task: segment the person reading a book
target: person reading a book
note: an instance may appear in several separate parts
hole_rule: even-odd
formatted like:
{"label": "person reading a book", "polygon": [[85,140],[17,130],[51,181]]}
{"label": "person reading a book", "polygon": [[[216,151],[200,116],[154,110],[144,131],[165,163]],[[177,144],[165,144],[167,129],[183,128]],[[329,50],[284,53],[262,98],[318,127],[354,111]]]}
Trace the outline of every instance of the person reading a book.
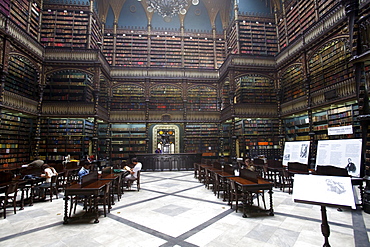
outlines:
{"label": "person reading a book", "polygon": [[46,199],[45,189],[50,187],[51,182],[51,178],[54,176],[58,176],[58,174],[56,170],[52,167],[47,164],[43,164],[42,167],[44,169],[43,173],[39,176],[46,178],[44,182],[40,185],[36,187],[35,188],[36,196],[38,193],[39,197],[39,200],[42,201]]}
{"label": "person reading a book", "polygon": [[137,179],[138,173],[142,168],[142,163],[137,160],[137,158],[133,158],[131,161],[134,166],[135,167],[131,168],[127,166],[124,167],[124,169],[129,171],[129,174],[126,176],[124,178],[125,181],[129,181],[129,180],[133,181]]}

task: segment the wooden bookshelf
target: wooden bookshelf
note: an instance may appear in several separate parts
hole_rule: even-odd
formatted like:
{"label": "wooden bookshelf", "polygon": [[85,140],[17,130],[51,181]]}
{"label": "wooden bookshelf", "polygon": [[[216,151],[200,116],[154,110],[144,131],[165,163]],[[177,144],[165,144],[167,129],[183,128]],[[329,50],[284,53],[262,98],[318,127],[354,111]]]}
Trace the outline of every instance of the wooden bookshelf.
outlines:
{"label": "wooden bookshelf", "polygon": [[277,49],[276,26],[272,18],[265,20],[261,18],[253,18],[245,16],[242,16],[238,23],[239,29],[240,54],[259,55],[277,55]]}
{"label": "wooden bookshelf", "polygon": [[347,48],[345,39],[338,39],[327,43],[313,55],[308,64],[311,77],[311,82],[310,87],[312,92],[316,91],[335,84],[345,80],[353,76],[352,67],[349,62],[351,57],[350,52]]}
{"label": "wooden bookshelf", "polygon": [[186,140],[184,142],[186,148],[185,152],[190,153],[202,153],[204,157],[211,158],[217,158],[219,151],[218,143],[219,145],[219,139],[218,135],[219,133],[219,129],[218,124],[213,124],[209,123],[207,124],[186,124],[185,129],[185,136]]}
{"label": "wooden bookshelf", "polygon": [[217,101],[217,93],[216,89],[211,87],[207,86],[200,85],[200,86],[193,87],[188,90],[187,103],[187,109],[190,111],[216,111],[218,110]]}
{"label": "wooden bookshelf", "polygon": [[310,140],[309,131],[310,133],[310,128],[309,126],[310,120],[307,114],[301,114],[303,115],[298,115],[294,117],[286,119],[284,119],[285,132],[286,136],[286,141],[301,141]]}
{"label": "wooden bookshelf", "polygon": [[[103,52],[106,59],[110,65],[113,65],[113,57],[115,57],[114,44],[114,36],[109,33],[109,32],[103,36]],[[123,46],[123,43],[119,42],[117,42],[117,45],[122,46]]]}
{"label": "wooden bookshelf", "polygon": [[176,111],[183,110],[184,106],[183,100],[182,97],[182,89],[168,84],[163,84],[165,85],[159,85],[154,87],[150,90],[149,105],[149,110],[163,110]]}
{"label": "wooden bookshelf", "polygon": [[108,83],[109,83],[108,79],[103,76],[101,76],[100,79],[99,96],[99,100],[98,104],[108,110],[109,104],[107,103],[112,102],[111,98],[108,97],[110,88],[108,88]]}
{"label": "wooden bookshelf", "polygon": [[50,76],[48,85],[44,88],[44,101],[58,101],[62,100],[67,101],[77,101],[90,102],[93,100],[92,89],[92,83],[90,75],[82,72],[70,70],[62,70],[64,71],[59,71]]}
{"label": "wooden bookshelf", "polygon": [[231,121],[227,121],[223,123],[222,123],[220,127],[221,128],[220,132],[220,136],[222,139],[221,141],[222,147],[220,147],[220,149],[219,156],[222,157],[223,156],[227,158],[230,157],[231,151]]}
{"label": "wooden bookshelf", "polygon": [[147,153],[146,148],[146,141],[147,137],[146,130],[146,124],[121,124],[115,123],[111,125],[111,129],[110,127],[112,141],[111,142],[111,157],[112,161],[117,160],[127,159],[131,155],[142,153]]}
{"label": "wooden bookshelf", "polygon": [[303,70],[301,65],[293,65],[285,70],[283,74],[281,75],[282,95],[282,101],[284,102],[288,102],[292,100],[306,95],[306,87],[304,83],[303,84],[304,80]]}
{"label": "wooden bookshelf", "polygon": [[126,85],[121,85],[112,89],[111,110],[145,110],[146,108],[145,96],[144,92],[144,88],[136,85],[128,84],[124,84]]}
{"label": "wooden bookshelf", "polygon": [[274,84],[272,79],[255,74],[249,74],[244,76],[240,77],[236,80],[236,97],[237,103],[276,103],[276,93],[274,89]]}
{"label": "wooden bookshelf", "polygon": [[244,155],[248,155],[252,157],[256,157],[259,155],[265,155],[268,159],[280,158],[280,150],[278,134],[279,132],[279,123],[278,119],[268,119],[254,118],[252,119],[240,119],[235,122],[235,135],[239,137],[240,153],[241,151]]}
{"label": "wooden bookshelf", "polygon": [[318,0],[318,7],[319,15],[320,17],[326,15],[326,13],[330,13],[334,7],[335,7],[342,3],[341,2],[340,0]]}
{"label": "wooden bookshelf", "polygon": [[10,17],[10,20],[17,24],[19,28],[20,28],[23,30],[27,30],[28,23],[29,5],[29,1],[27,0],[19,0],[17,1],[11,1],[11,5],[9,17]]}
{"label": "wooden bookshelf", "polygon": [[17,55],[12,55],[9,59],[8,75],[6,76],[5,81],[4,88],[8,91],[27,98],[38,101],[39,96],[38,93],[38,76],[37,71],[32,64],[29,59],[23,56]]}
{"label": "wooden bookshelf", "polygon": [[0,12],[4,14],[6,16],[8,16],[10,13],[10,9],[11,1],[9,0],[1,0],[0,3]]}
{"label": "wooden bookshelf", "polygon": [[[315,140],[330,139],[356,138],[361,138],[361,134],[360,125],[357,119],[358,114],[359,116],[358,103],[354,102],[347,102],[330,106],[322,109],[318,109],[313,112],[312,116],[313,130],[315,134]],[[353,134],[345,135],[332,136],[328,136],[328,128],[344,126],[348,126],[352,124],[353,130]]]}
{"label": "wooden bookshelf", "polygon": [[[89,19],[89,6],[79,6],[78,10],[69,6],[50,4],[45,4],[42,15],[41,38],[41,43],[47,47],[59,47],[82,48],[88,48],[88,33],[87,33],[90,20]],[[92,19],[95,23],[92,28],[93,32],[94,47],[97,48],[97,44],[99,37],[99,32],[98,27],[94,27],[96,23],[97,19]]]}
{"label": "wooden bookshelf", "polygon": [[98,157],[104,159],[109,158],[110,156],[110,142],[111,138],[110,133],[110,125],[106,123],[99,123],[98,126]]}
{"label": "wooden bookshelf", "polygon": [[47,119],[42,119],[41,124],[41,137],[39,153],[46,160],[63,160],[66,155],[71,155],[71,159],[75,159],[79,160],[89,153],[89,146],[91,145],[93,133],[93,122],[86,119],[74,119],[70,118],[60,119],[49,118]]}
{"label": "wooden bookshelf", "polygon": [[136,30],[118,29],[115,35],[114,29],[106,29],[103,36],[104,41],[103,52],[107,58],[108,62],[117,66],[147,67],[188,68],[204,68],[213,69],[217,66],[221,65],[225,56],[225,49],[222,35],[217,35],[216,41],[211,33],[182,33],[178,31],[153,31],[149,33],[147,30]]}
{"label": "wooden bookshelf", "polygon": [[21,116],[17,113],[1,111],[0,115],[1,119],[0,124],[0,133],[1,131],[0,140],[0,159],[1,167],[14,167],[29,163],[31,159],[30,155],[32,152],[31,146],[31,142],[34,137],[34,120],[24,115]]}
{"label": "wooden bookshelf", "polygon": [[164,33],[159,34],[151,36],[150,57],[150,67],[167,67],[182,68],[182,38],[179,36],[172,35]]}

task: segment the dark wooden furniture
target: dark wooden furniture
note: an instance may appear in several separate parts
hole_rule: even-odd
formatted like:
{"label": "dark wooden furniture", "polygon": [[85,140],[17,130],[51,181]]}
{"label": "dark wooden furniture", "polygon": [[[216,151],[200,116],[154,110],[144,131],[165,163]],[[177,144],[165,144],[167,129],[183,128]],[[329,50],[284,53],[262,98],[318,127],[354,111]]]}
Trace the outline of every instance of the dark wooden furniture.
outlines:
{"label": "dark wooden furniture", "polygon": [[165,154],[154,154],[151,153],[147,154],[136,154],[137,158],[143,165],[142,171],[156,171],[161,170],[159,171],[168,170],[192,170],[194,166],[192,165],[196,162],[200,163],[201,161],[202,154],[194,153],[187,153]]}
{"label": "dark wooden furniture", "polygon": [[[68,224],[71,219],[74,219],[69,212],[68,214],[68,200],[72,199],[71,204],[71,210],[73,206],[73,198],[83,198],[91,203],[91,209],[90,213],[95,219],[94,223],[99,223],[98,199],[100,199],[101,192],[104,192],[104,189],[112,182],[110,179],[100,180],[98,178],[98,172],[93,172],[89,174],[82,177],[81,184],[75,184],[68,186],[65,190],[65,196],[64,201],[65,199],[64,212],[64,224]],[[90,215],[86,213],[81,217],[87,217]]]}
{"label": "dark wooden furniture", "polygon": [[270,199],[270,209],[268,209],[269,215],[274,216],[273,205],[272,197],[273,191],[272,192],[273,187],[273,183],[267,181],[257,177],[257,181],[251,181],[241,177],[229,177],[230,182],[235,182],[236,184],[240,189],[242,193],[243,199],[242,197],[243,203],[243,218],[247,217],[246,211],[249,199],[248,196],[251,193],[256,193],[256,191],[260,191],[268,190],[269,195]]}

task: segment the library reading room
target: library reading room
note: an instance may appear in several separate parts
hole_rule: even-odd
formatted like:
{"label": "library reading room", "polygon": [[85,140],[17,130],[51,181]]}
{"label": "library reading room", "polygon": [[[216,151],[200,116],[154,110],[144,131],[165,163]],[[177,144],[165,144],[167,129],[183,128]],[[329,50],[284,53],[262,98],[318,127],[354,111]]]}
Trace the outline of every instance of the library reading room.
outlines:
{"label": "library reading room", "polygon": [[0,247],[66,246],[195,247],[318,247],[369,247],[370,233],[370,0],[0,0]]}

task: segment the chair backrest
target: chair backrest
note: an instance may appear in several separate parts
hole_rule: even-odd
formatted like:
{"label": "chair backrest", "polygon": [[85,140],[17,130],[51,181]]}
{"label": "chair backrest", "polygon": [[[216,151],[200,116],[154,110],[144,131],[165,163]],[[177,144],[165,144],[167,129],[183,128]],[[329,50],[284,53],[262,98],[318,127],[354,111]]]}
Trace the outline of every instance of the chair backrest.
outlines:
{"label": "chair backrest", "polygon": [[222,168],[222,166],[220,162],[215,161],[213,164],[213,167],[216,169],[221,170]]}
{"label": "chair backrest", "polygon": [[232,175],[234,175],[234,170],[233,166],[229,165],[230,164],[225,164],[224,167],[224,172],[228,173]]}
{"label": "chair backrest", "polygon": [[102,169],[102,173],[107,174],[109,174],[113,172],[113,171],[112,167],[107,167]]}
{"label": "chair backrest", "polygon": [[288,162],[288,170],[292,170],[304,172],[308,172],[308,165],[302,163],[296,162]]}
{"label": "chair backrest", "polygon": [[316,169],[316,174],[319,175],[337,176],[345,176],[345,177],[349,176],[348,171],[344,168],[337,167],[331,166],[317,166]]}
{"label": "chair backrest", "polygon": [[13,177],[12,173],[8,172],[0,172],[0,183],[6,183],[11,181]]}
{"label": "chair backrest", "polygon": [[7,197],[10,193],[11,194],[15,193],[15,196],[18,190],[18,183],[10,183],[7,187],[6,191],[6,195]]}
{"label": "chair backrest", "polygon": [[95,172],[90,172],[90,173],[86,175],[81,178],[81,186],[83,187],[89,184],[93,183],[93,182],[98,180],[98,175],[97,171],[93,171]]}
{"label": "chair backrest", "polygon": [[276,160],[268,160],[267,162],[267,166],[270,168],[283,168],[283,166],[282,161]]}
{"label": "chair backrest", "polygon": [[256,165],[264,165],[265,164],[264,160],[259,158],[255,158],[254,160],[253,158],[253,163]]}
{"label": "chair backrest", "polygon": [[256,183],[258,182],[258,178],[257,177],[258,173],[254,171],[251,171],[247,169],[241,169],[240,172],[239,176],[243,178],[252,182]]}

